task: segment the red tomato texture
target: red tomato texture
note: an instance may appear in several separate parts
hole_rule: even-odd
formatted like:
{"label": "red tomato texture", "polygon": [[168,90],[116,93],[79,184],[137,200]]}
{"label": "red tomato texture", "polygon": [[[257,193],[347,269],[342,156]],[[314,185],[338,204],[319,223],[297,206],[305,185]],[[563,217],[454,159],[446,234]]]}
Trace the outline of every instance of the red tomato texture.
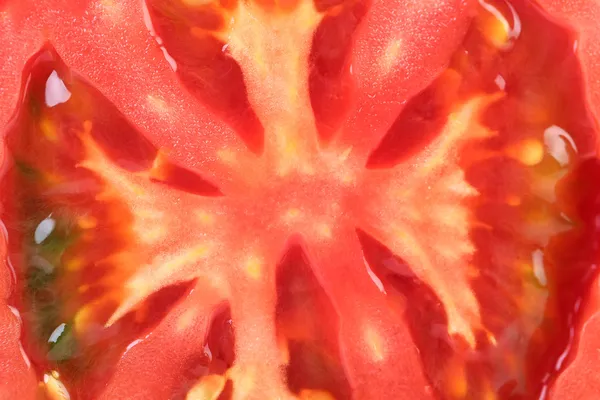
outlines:
{"label": "red tomato texture", "polygon": [[456,400],[597,399],[600,392],[598,339],[600,327],[597,267],[600,256],[600,161],[598,153],[600,102],[599,0],[33,0],[0,0],[0,227],[0,399],[306,399],[420,399]]}

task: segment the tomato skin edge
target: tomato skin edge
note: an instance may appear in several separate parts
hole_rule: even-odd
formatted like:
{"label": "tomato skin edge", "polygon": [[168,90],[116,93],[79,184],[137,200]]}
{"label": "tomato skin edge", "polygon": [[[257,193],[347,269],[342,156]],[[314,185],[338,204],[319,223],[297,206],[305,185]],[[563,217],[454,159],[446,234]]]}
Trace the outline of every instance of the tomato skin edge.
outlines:
{"label": "tomato skin edge", "polygon": [[[538,0],[539,5],[551,16],[574,31],[578,38],[577,52],[580,58],[585,84],[587,101],[596,123],[596,131],[599,131],[600,111],[600,44],[595,40],[600,32],[600,26],[597,21],[600,16],[600,0]],[[596,398],[595,393],[600,393],[600,379],[597,373],[597,369],[600,364],[600,356],[597,349],[600,344],[600,276],[597,276],[591,287],[587,303],[583,311],[582,326],[580,327],[578,348],[574,350],[568,361],[571,361],[559,377],[550,392],[550,399],[562,399],[568,397],[586,399]],[[596,136],[596,148],[600,150],[600,139]]]}
{"label": "tomato skin edge", "polygon": [[[537,0],[541,7],[558,23],[571,29],[578,38],[576,51],[580,59],[587,90],[586,95],[588,104],[596,122],[597,129],[600,125],[600,44],[595,40],[600,32],[600,27],[597,22],[600,17],[600,0]],[[600,139],[596,138],[597,149],[600,149]]]}

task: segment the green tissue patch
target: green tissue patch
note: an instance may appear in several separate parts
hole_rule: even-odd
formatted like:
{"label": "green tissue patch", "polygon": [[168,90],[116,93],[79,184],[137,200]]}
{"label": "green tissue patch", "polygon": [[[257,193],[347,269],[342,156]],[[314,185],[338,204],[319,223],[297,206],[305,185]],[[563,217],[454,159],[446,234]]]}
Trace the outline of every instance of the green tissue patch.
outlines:
{"label": "green tissue patch", "polygon": [[34,179],[40,176],[39,172],[28,164],[19,160],[15,160],[15,167],[19,173],[23,175],[25,177],[30,179]]}
{"label": "green tissue patch", "polygon": [[50,343],[50,350],[48,351],[47,358],[58,363],[64,362],[76,358],[78,349],[77,342],[72,325],[73,324],[69,323],[64,325],[64,330],[56,340],[54,343]]}
{"label": "green tissue patch", "polygon": [[57,361],[69,358],[74,351],[74,338],[69,324],[55,343],[47,343],[55,329],[64,322],[64,316],[61,311],[63,303],[68,300],[68,293],[60,293],[58,283],[63,272],[61,259],[64,253],[75,240],[77,235],[72,230],[63,220],[57,218],[55,228],[42,243],[36,244],[33,238],[38,221],[43,217],[39,217],[29,223],[26,237],[31,238],[24,247],[25,267],[23,273],[25,284],[24,296],[31,306],[27,318],[33,334],[37,337],[40,342],[48,344],[48,358]]}

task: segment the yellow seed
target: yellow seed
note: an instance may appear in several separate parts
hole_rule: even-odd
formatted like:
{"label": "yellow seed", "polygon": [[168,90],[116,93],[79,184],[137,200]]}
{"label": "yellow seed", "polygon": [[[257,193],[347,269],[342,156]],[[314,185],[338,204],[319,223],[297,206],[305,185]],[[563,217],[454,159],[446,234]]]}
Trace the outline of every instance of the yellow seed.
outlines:
{"label": "yellow seed", "polygon": [[284,154],[289,157],[293,157],[297,154],[298,146],[296,140],[292,138],[288,138],[288,139],[284,141],[284,147],[283,145]]}
{"label": "yellow seed", "polygon": [[50,400],[69,400],[70,396],[67,389],[62,382],[58,379],[59,375],[57,371],[53,371],[49,374],[44,374],[43,381],[47,397]]}
{"label": "yellow seed", "polygon": [[256,258],[256,257],[252,257],[247,261],[246,266],[246,271],[248,275],[249,276],[254,279],[257,280],[261,277],[262,271],[262,264],[259,259]]}
{"label": "yellow seed", "polygon": [[69,271],[75,271],[79,270],[83,267],[84,263],[84,259],[81,257],[73,257],[73,258],[66,260],[64,263],[65,268]]}
{"label": "yellow seed", "polygon": [[539,164],[542,160],[544,156],[544,147],[541,141],[535,139],[529,138],[530,139],[525,139],[508,149],[508,153],[519,161],[525,165],[529,166],[533,166]]}
{"label": "yellow seed", "polygon": [[508,41],[509,37],[509,33],[505,25],[499,22],[492,23],[485,29],[485,33],[486,37],[490,42],[493,45],[498,48],[505,46]]}
{"label": "yellow seed", "polygon": [[92,318],[93,311],[90,305],[80,308],[77,312],[73,320],[74,327],[76,332],[84,332],[88,323]]}
{"label": "yellow seed", "polygon": [[46,138],[52,142],[57,142],[58,138],[56,127],[53,122],[45,118],[40,121],[40,128],[43,134]]}
{"label": "yellow seed", "polygon": [[226,382],[226,378],[220,375],[207,375],[201,379],[201,381],[192,387],[186,396],[186,400],[215,400],[219,397],[225,386]]}
{"label": "yellow seed", "polygon": [[485,11],[481,12],[478,16],[478,25],[480,30],[488,42],[497,48],[501,48],[505,46],[509,40],[510,36],[510,25],[500,10],[494,7],[490,4],[486,3]]}
{"label": "yellow seed", "polygon": [[88,215],[84,215],[84,216],[79,217],[77,221],[78,226],[82,229],[91,229],[96,227],[97,225],[97,219],[92,216]]}

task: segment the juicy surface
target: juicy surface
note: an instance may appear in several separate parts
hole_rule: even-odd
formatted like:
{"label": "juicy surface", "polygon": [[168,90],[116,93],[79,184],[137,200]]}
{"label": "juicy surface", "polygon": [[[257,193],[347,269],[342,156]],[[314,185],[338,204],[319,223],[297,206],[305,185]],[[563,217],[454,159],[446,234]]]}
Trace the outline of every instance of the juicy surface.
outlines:
{"label": "juicy surface", "polygon": [[[147,1],[145,14],[152,31],[186,90],[237,132],[249,150],[217,145],[212,157],[195,169],[173,161],[168,152],[147,140],[103,95],[66,66],[49,45],[30,60],[20,110],[6,141],[14,163],[4,180],[4,219],[11,238],[11,260],[23,285],[16,302],[25,317],[26,345],[52,397],[63,383],[73,396],[95,396],[122,353],[137,345],[182,298],[197,296],[203,334],[195,363],[188,383],[172,390],[175,396],[194,398],[286,398],[376,398],[382,390],[399,390],[400,353],[420,364],[430,387],[421,395],[445,398],[527,398],[545,393],[573,343],[572,331],[582,298],[575,289],[587,286],[594,271],[595,189],[582,190],[595,174],[595,127],[586,112],[572,37],[543,18],[531,4],[481,3],[478,14],[445,72],[410,100],[386,130],[361,132],[344,125],[353,97],[350,43],[330,33],[342,29],[352,36],[373,3],[260,3]],[[381,68],[390,68],[397,45],[392,43],[378,61]],[[196,317],[183,314],[179,323],[183,330]],[[409,340],[418,347],[418,354],[402,349]],[[540,31],[556,41],[539,40]],[[284,29],[296,20],[296,29]]]}

